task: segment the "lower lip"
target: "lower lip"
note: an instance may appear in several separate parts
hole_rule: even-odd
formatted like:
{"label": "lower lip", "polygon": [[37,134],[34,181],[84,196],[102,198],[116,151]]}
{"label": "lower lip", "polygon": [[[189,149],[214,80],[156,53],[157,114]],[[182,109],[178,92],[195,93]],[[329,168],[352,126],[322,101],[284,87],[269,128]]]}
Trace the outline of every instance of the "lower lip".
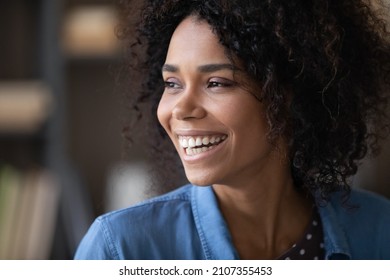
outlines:
{"label": "lower lip", "polygon": [[182,152],[183,156],[182,157],[185,162],[194,162],[199,161],[214,155],[216,153],[220,150],[222,149],[228,139],[225,139],[225,140],[213,148],[204,152],[194,155],[187,155],[186,151],[182,147]]}

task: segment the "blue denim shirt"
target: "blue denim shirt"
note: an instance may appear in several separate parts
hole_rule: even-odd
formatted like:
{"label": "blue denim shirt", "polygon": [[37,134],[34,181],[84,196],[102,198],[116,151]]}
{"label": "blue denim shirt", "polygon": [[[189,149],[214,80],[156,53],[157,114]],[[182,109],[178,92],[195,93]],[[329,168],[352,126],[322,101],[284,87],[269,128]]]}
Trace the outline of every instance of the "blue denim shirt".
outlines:
{"label": "blue denim shirt", "polygon": [[[147,201],[129,208],[112,212],[97,218],[83,239],[75,255],[75,259],[206,259],[210,260],[219,259],[240,259],[234,246],[229,231],[220,211],[212,187],[201,187],[186,185],[170,193]],[[366,191],[354,190],[351,194],[350,203],[360,207],[352,209],[341,207],[339,198],[336,194],[327,205],[318,209],[323,223],[325,254],[326,259],[390,259],[390,202],[384,198]]]}

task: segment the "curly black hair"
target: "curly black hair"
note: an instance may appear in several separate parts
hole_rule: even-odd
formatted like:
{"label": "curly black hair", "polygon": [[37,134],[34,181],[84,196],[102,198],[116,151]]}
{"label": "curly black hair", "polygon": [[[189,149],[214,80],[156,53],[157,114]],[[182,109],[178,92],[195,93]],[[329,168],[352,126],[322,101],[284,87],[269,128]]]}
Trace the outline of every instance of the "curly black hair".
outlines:
{"label": "curly black hair", "polygon": [[[120,0],[122,21],[118,29],[119,37],[125,40],[128,51],[126,62],[132,76],[128,100],[137,120],[147,120],[153,153],[160,157],[163,153],[172,155],[172,149],[165,144],[168,140],[158,123],[156,116],[156,109],[163,90],[161,72],[171,36],[180,22],[190,14],[208,22],[224,47],[229,58],[238,58],[251,78],[262,86],[258,99],[266,104],[266,117],[270,127],[268,138],[271,143],[281,137],[287,140],[292,173],[296,187],[318,194],[326,201],[331,193],[340,189],[349,192],[350,188],[349,178],[357,172],[359,162],[370,151],[375,152],[379,149],[378,141],[388,134],[387,102],[390,85],[390,38],[386,23],[389,8],[377,0],[374,6],[369,0],[300,0],[296,1],[282,0],[147,0],[140,2]],[[124,129],[126,136],[133,135],[134,124]],[[170,172],[164,162],[164,174],[173,174],[177,164]]]}

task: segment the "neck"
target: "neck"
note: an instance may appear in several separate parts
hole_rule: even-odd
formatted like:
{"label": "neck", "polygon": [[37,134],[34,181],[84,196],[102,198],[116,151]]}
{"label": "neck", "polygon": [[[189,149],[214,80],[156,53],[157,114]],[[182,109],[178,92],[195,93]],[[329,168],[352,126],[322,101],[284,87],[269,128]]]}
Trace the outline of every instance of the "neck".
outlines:
{"label": "neck", "polygon": [[310,199],[297,191],[293,184],[293,181],[290,173],[282,169],[278,172],[268,173],[273,175],[268,177],[261,176],[253,177],[244,181],[239,185],[213,185],[214,190],[218,198],[221,211],[226,220],[232,236],[233,242],[241,258],[246,259],[274,259],[290,248],[303,234],[312,214]]}

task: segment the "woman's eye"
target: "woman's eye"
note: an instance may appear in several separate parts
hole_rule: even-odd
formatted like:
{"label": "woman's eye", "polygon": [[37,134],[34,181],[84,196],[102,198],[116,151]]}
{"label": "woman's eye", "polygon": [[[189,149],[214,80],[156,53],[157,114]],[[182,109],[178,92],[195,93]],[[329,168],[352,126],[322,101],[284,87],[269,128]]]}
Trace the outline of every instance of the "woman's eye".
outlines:
{"label": "woman's eye", "polygon": [[176,89],[181,88],[181,84],[179,80],[175,78],[166,78],[168,79],[164,80],[164,87],[167,89]]}
{"label": "woman's eye", "polygon": [[165,81],[164,84],[166,88],[177,88],[179,87],[177,83],[169,81]]}
{"label": "woman's eye", "polygon": [[210,82],[209,82],[208,86],[209,88],[214,87],[221,87],[225,85],[219,82],[216,82],[212,81]]}
{"label": "woman's eye", "polygon": [[209,88],[226,87],[230,87],[234,85],[234,84],[235,83],[228,80],[223,79],[219,79],[217,80],[213,80],[209,81],[207,87]]}

